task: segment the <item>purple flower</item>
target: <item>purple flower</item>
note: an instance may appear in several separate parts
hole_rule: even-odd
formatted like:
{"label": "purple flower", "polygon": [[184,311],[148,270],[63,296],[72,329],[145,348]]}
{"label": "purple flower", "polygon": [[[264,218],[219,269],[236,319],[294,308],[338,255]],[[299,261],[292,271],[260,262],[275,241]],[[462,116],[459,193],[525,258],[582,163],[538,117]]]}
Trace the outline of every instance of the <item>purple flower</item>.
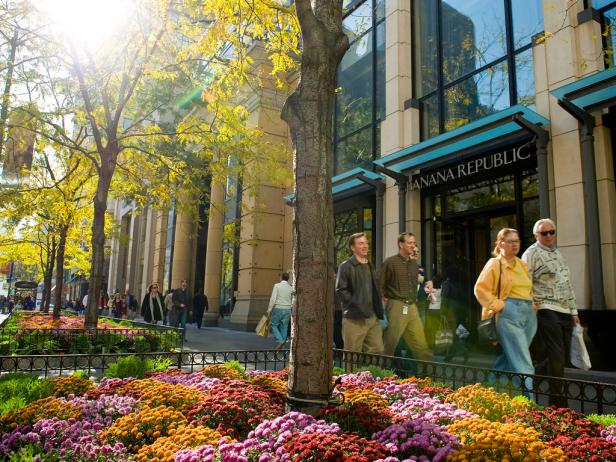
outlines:
{"label": "purple flower", "polygon": [[400,458],[404,457],[407,461],[430,461],[437,462],[443,460],[462,445],[454,435],[450,434],[441,426],[419,420],[407,420],[400,424],[395,424],[388,427],[383,431],[375,433],[371,438],[382,444],[393,454]]}

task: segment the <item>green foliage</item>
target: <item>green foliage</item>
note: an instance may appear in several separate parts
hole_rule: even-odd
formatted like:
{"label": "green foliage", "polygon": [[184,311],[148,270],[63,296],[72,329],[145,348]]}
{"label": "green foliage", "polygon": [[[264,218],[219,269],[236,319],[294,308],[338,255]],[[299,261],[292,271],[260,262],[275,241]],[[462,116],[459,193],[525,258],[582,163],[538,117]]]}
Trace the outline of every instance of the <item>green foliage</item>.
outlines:
{"label": "green foliage", "polygon": [[600,424],[606,427],[613,426],[611,425],[616,425],[616,415],[612,414],[598,415],[600,414],[591,414],[586,417],[593,422]]}
{"label": "green foliage", "polygon": [[151,361],[152,364],[150,372],[161,372],[167,370],[172,364],[172,360],[169,358],[156,357],[153,361]]}
{"label": "green foliage", "polygon": [[538,409],[539,407],[534,401],[523,395],[517,395],[511,399],[513,403],[518,403],[526,405],[528,410]]}
{"label": "green foliage", "polygon": [[85,333],[81,333],[76,336],[71,343],[69,349],[69,353],[82,353],[84,354],[91,353],[93,349],[93,346],[89,335]]}
{"label": "green foliage", "polygon": [[383,378],[392,376],[395,374],[393,370],[385,369],[373,365],[369,365],[356,369],[355,373],[356,372],[367,371],[371,373],[375,378]]}
{"label": "green foliage", "polygon": [[125,378],[130,377],[139,378],[143,378],[146,373],[163,371],[170,367],[172,363],[171,359],[158,357],[153,360],[143,359],[136,356],[129,356],[127,357],[119,358],[117,362],[109,364],[104,376],[110,378]]}
{"label": "green foliage", "polygon": [[32,375],[21,373],[10,373],[0,377],[0,415],[3,415],[10,410],[16,410],[34,401],[47,397],[52,396],[54,392],[54,386],[51,380],[45,379],[40,379]]}
{"label": "green foliage", "polygon": [[151,347],[150,343],[146,337],[141,335],[135,337],[133,347],[135,352],[138,353],[143,353],[151,351]]}
{"label": "green foliage", "polygon": [[44,453],[41,455],[41,450],[36,448],[33,444],[27,444],[29,445],[20,448],[19,451],[11,453],[10,457],[7,462],[28,462],[43,461],[47,460]]}
{"label": "green foliage", "polygon": [[87,379],[89,379],[89,376],[87,372],[79,370],[80,371],[75,371],[72,375],[76,377]]}
{"label": "green foliage", "polygon": [[343,375],[345,373],[344,369],[340,368],[341,367],[334,366],[333,369],[333,373],[331,373],[335,376]]}
{"label": "green foliage", "polygon": [[240,373],[243,377],[245,373],[245,369],[244,368],[239,361],[235,360],[233,361],[228,361],[224,363],[224,365],[235,370]]}

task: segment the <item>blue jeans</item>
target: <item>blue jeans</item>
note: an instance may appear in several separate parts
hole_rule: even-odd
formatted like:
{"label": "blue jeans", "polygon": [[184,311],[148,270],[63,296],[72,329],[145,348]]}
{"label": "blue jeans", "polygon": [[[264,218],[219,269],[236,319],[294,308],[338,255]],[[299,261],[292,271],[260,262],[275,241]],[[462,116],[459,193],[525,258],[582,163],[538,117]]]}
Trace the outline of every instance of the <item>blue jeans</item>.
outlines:
{"label": "blue jeans", "polygon": [[[493,364],[492,369],[530,375],[535,373],[531,358],[529,347],[537,329],[537,319],[530,300],[525,300],[513,298],[506,298],[504,307],[499,316],[497,323],[497,332],[502,351]],[[532,399],[533,380],[529,376],[524,383],[526,391],[524,395]],[[519,386],[520,382],[519,378],[514,378],[514,385]]]}
{"label": "blue jeans", "polygon": [[288,333],[289,323],[291,315],[291,309],[287,309],[273,308],[271,317],[272,331],[276,340],[280,343],[286,342]]}
{"label": "blue jeans", "polygon": [[172,326],[177,328],[180,327],[185,330],[184,331],[184,339],[186,335],[186,326],[188,315],[188,308],[184,307],[186,308],[179,310],[176,309],[174,326]]}

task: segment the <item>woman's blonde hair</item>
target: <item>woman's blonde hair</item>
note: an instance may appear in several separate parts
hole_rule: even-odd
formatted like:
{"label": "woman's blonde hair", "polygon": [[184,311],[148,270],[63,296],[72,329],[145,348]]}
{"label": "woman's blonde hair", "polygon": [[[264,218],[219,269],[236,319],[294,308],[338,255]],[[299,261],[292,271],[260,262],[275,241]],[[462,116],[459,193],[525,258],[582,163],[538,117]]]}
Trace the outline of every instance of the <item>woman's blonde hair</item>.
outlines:
{"label": "woman's blonde hair", "polygon": [[501,241],[503,241],[509,234],[514,233],[519,234],[517,230],[512,228],[502,228],[498,233],[495,242],[495,246],[493,251],[492,252],[492,256],[495,257],[499,255],[500,253],[499,245]]}

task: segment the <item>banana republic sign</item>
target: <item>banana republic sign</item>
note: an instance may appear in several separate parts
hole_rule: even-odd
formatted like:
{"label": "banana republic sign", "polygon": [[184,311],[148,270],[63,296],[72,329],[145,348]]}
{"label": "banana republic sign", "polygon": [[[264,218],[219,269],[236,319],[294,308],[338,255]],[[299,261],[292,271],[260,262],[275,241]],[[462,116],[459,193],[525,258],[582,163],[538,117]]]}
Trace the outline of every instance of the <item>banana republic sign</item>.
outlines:
{"label": "banana republic sign", "polygon": [[487,171],[514,164],[528,159],[535,154],[535,148],[533,143],[526,143],[524,145],[497,152],[481,157],[465,161],[453,166],[437,171],[424,174],[420,174],[412,176],[410,184],[412,190],[417,190],[442,184],[451,181],[467,177],[478,173]]}

